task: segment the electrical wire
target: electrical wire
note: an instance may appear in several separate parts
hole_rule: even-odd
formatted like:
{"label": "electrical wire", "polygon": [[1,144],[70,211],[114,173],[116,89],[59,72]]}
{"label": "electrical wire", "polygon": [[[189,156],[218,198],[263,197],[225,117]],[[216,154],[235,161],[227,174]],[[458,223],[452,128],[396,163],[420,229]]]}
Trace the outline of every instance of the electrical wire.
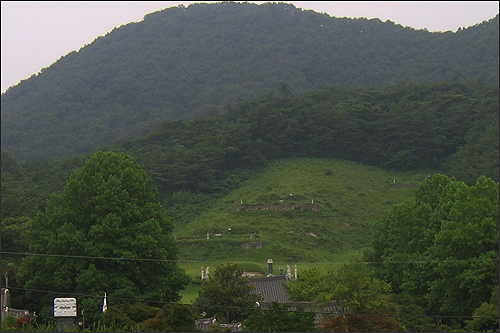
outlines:
{"label": "electrical wire", "polygon": [[[107,295],[107,300],[111,300],[135,302],[140,302],[166,305],[167,304],[184,306],[194,308],[210,308],[223,309],[246,310],[259,310],[269,312],[286,312],[309,313],[313,313],[323,315],[339,315],[362,316],[400,317],[438,318],[467,318],[471,319],[480,318],[498,318],[495,316],[482,316],[450,315],[419,315],[397,314],[365,313],[357,313],[337,311],[312,311],[283,309],[274,309],[258,307],[242,307],[234,306],[212,305],[200,305],[163,301],[138,299],[128,298],[114,297]],[[13,287],[9,287],[9,289],[22,291],[26,291],[50,294],[63,295],[93,298],[103,298],[103,295],[93,295],[77,293],[60,292],[35,289]],[[305,302],[292,302],[288,304],[282,303],[290,306],[303,306]]]}
{"label": "electrical wire", "polygon": [[[165,262],[179,262],[179,260],[173,259],[164,259],[142,258],[135,258],[113,257],[103,257],[91,256],[75,255],[71,255],[63,254],[65,255],[55,254],[29,253],[19,252],[2,251],[1,254],[15,255],[34,256],[58,257],[68,258],[89,259],[115,260],[139,261]],[[202,261],[188,260],[187,262],[204,262]]]}
{"label": "electrical wire", "polygon": [[[164,259],[142,258],[107,257],[88,256],[78,255],[33,253],[21,252],[1,251],[1,254],[12,255],[31,256],[54,257],[86,259],[116,260],[139,261],[164,262],[174,262],[197,263],[205,263],[208,261],[197,260],[175,259]],[[384,265],[389,264],[416,264],[439,263],[448,263],[471,262],[499,261],[500,259],[459,259],[437,260],[407,261],[393,261],[389,262],[369,261],[358,261],[350,262],[342,261],[320,262],[300,262],[303,264],[368,264],[380,264]],[[255,262],[243,261],[246,263],[253,263],[262,264],[262,262]],[[233,263],[238,263],[238,261],[230,261]],[[217,262],[222,260],[213,260]]]}
{"label": "electrical wire", "polygon": [[[2,254],[12,255],[35,256],[87,259],[118,260],[143,261],[168,262],[184,262],[203,263],[207,261],[193,260],[175,260],[161,259],[139,258],[120,258],[106,257],[84,256],[69,255],[47,254],[20,252],[1,251]],[[445,318],[468,318],[472,319],[479,318],[497,318],[494,316],[479,316],[435,315],[413,315],[391,314],[358,313],[342,312],[336,311],[332,312],[326,311],[306,311],[313,312],[317,314],[328,315],[374,316],[399,317]],[[461,260],[457,259],[455,260],[440,260],[418,261],[405,261],[383,262],[325,262],[329,264],[408,264],[431,263],[446,263],[469,262],[498,261],[500,259],[467,259]],[[102,294],[98,296],[94,295],[72,293],[14,287],[9,287],[9,289],[23,291],[35,292],[49,294],[67,295],[94,298],[102,298]],[[106,296],[111,300],[154,303],[159,304],[174,304],[195,307],[200,307],[192,304],[183,304],[175,302],[170,302],[151,300],[124,298]],[[254,310],[257,308],[249,308],[211,305],[204,308],[238,309],[243,310]],[[260,308],[261,311],[304,312],[300,311],[273,309]],[[319,263],[307,263],[310,264],[321,264]],[[256,264],[261,262],[252,262]],[[249,263],[247,260],[245,263]]]}

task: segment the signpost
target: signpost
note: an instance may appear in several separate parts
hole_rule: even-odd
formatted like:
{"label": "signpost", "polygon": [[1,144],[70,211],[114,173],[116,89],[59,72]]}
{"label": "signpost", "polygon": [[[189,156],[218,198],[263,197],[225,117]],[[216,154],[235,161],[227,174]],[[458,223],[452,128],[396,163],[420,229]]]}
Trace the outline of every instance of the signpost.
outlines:
{"label": "signpost", "polygon": [[65,332],[73,329],[75,324],[75,320],[77,316],[77,304],[75,298],[54,298],[54,315],[57,319],[58,327],[60,331]]}

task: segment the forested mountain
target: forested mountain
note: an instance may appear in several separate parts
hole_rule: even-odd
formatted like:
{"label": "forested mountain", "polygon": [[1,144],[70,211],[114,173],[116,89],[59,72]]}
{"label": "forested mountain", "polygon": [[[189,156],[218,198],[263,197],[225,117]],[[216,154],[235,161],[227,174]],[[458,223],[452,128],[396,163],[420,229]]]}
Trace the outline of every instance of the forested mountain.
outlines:
{"label": "forested mountain", "polygon": [[248,169],[264,165],[267,161],[295,157],[323,158],[334,157],[374,166],[399,170],[419,170],[430,169],[446,171],[462,180],[472,183],[482,174],[498,181],[498,85],[488,86],[480,84],[445,83],[433,85],[417,84],[386,87],[382,89],[362,88],[353,89],[325,88],[294,97],[268,95],[251,102],[243,102],[220,115],[185,121],[166,122],[144,137],[120,141],[108,147],[133,155],[154,174],[162,193],[173,193],[180,190],[210,193],[226,186],[228,172],[243,168]]}
{"label": "forested mountain", "polygon": [[[490,85],[456,82],[454,83],[398,85],[378,89],[370,88],[324,88],[294,96],[288,95],[286,85],[278,95],[269,94],[248,102],[241,102],[228,108],[221,114],[189,120],[167,121],[145,136],[115,142],[100,148],[126,153],[145,166],[159,188],[162,199],[183,191],[200,196],[224,193],[237,186],[238,173],[264,166],[270,161],[291,158],[337,158],[394,170],[440,170],[472,185],[481,174],[498,181],[499,149],[499,96],[498,85]],[[39,161],[19,162],[9,153],[2,151],[2,217],[34,216],[43,199],[51,193],[59,191],[70,174],[85,159],[85,155],[43,162]]]}
{"label": "forested mountain", "polygon": [[2,147],[21,159],[41,159],[85,153],[118,139],[145,134],[161,122],[195,117],[217,112],[242,100],[248,101],[280,87],[284,95],[307,92],[324,86],[381,87],[404,82],[420,82],[435,83],[457,79],[498,83],[499,38],[498,17],[457,32],[432,33],[377,20],[337,18],[281,3],[257,4],[225,2],[214,4],[193,4],[186,8],[181,6],[146,15],[143,21],[122,26],[86,46],[59,59],[56,63],[7,91],[2,97],[1,129]]}

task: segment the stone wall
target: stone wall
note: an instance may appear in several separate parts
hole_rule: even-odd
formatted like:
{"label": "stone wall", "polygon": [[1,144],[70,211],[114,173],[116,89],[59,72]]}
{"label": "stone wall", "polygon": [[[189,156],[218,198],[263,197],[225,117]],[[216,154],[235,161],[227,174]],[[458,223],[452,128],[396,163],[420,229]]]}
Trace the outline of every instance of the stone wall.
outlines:
{"label": "stone wall", "polygon": [[318,212],[322,210],[322,206],[311,204],[297,205],[299,204],[276,204],[274,205],[241,205],[235,206],[235,211],[246,211],[269,210],[290,210],[299,209],[302,211],[313,211]]}
{"label": "stone wall", "polygon": [[394,187],[407,188],[415,188],[419,186],[419,184],[409,183],[394,183],[390,185]]}

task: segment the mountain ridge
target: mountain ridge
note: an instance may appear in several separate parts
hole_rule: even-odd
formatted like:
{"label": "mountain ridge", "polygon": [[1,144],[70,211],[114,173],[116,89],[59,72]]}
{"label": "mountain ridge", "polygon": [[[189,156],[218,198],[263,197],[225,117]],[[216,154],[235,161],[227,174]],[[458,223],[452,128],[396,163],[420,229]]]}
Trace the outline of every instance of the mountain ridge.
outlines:
{"label": "mountain ridge", "polygon": [[436,82],[453,79],[479,79],[487,82],[498,81],[498,17],[455,33],[429,33],[378,20],[336,18],[280,3],[258,5],[227,2],[219,4],[194,4],[187,7],[176,7],[146,15],[143,21],[122,26],[82,48],[63,57],[53,65],[2,94],[2,147],[22,159],[43,159],[89,152],[101,145],[122,138],[143,135],[165,120],[175,120],[202,116],[243,100],[248,100],[277,89],[285,82],[292,92],[300,93],[328,85],[363,86],[383,86],[406,81]]}

